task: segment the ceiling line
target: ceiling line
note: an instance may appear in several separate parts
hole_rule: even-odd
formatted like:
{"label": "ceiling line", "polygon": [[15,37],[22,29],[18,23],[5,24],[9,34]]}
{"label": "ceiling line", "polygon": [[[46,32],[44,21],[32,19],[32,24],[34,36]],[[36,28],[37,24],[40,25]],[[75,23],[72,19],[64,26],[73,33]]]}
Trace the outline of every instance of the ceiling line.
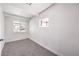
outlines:
{"label": "ceiling line", "polygon": [[42,11],[37,14],[39,15],[34,15],[29,18],[30,20],[34,17],[37,17],[38,16],[49,9],[50,8],[56,4],[57,3],[53,3],[48,7],[46,8]]}
{"label": "ceiling line", "polygon": [[50,8],[56,4],[57,3],[52,3],[51,5],[46,8],[42,11],[38,13],[40,15],[41,14]]}
{"label": "ceiling line", "polygon": [[30,17],[26,17],[18,15],[13,14],[6,12],[2,12],[5,14],[14,16],[26,19],[27,18],[29,19]]}

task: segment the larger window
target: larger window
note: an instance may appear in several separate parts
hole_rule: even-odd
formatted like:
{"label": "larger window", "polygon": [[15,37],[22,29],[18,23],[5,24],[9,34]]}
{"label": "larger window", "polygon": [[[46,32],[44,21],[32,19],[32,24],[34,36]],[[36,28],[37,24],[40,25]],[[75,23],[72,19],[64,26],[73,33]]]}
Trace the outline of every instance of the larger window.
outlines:
{"label": "larger window", "polygon": [[14,21],[13,20],[13,24],[14,28],[13,31],[16,32],[25,32],[25,26],[24,22]]}

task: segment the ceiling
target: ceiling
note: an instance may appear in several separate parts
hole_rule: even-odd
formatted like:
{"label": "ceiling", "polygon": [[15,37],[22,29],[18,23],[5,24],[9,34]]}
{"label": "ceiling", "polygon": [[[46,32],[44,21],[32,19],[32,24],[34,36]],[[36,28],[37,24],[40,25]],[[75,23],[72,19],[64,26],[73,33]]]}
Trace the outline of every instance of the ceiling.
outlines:
{"label": "ceiling", "polygon": [[2,6],[4,13],[9,14],[15,15],[23,17],[30,17],[34,15],[37,15],[42,11],[47,8],[51,5],[53,4],[51,3],[2,3]]}

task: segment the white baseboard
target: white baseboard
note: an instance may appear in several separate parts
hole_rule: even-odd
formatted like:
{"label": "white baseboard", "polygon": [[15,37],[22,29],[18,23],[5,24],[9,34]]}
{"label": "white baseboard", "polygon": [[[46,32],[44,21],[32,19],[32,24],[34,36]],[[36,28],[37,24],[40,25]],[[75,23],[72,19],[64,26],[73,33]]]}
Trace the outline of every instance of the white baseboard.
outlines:
{"label": "white baseboard", "polygon": [[30,38],[30,39],[38,44],[48,50],[54,53],[58,56],[63,56],[63,55],[53,50],[53,51],[49,48],[42,44],[41,44],[33,39],[34,38]]}
{"label": "white baseboard", "polygon": [[23,38],[18,38],[6,41],[7,42],[11,42],[21,40],[23,39],[27,39],[29,37],[25,37]]}
{"label": "white baseboard", "polygon": [[59,56],[63,56],[63,55],[53,50],[53,51],[49,48],[42,44],[41,44],[33,39],[34,38],[28,37],[26,38],[19,38],[21,39],[17,38],[16,40],[7,41],[7,42],[11,42],[20,40],[29,38],[36,43],[48,50],[54,53]]}

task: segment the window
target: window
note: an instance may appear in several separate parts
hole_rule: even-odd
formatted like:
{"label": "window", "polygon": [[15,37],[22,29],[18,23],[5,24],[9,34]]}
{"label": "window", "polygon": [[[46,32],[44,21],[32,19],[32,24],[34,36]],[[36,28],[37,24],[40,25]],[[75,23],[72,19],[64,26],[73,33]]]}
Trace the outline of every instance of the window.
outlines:
{"label": "window", "polygon": [[14,32],[25,32],[25,27],[24,22],[14,21],[13,22],[14,30],[13,28]]}
{"label": "window", "polygon": [[41,23],[39,23],[40,27],[48,27],[48,24],[49,18],[43,18],[42,20],[41,18],[39,22]]}

